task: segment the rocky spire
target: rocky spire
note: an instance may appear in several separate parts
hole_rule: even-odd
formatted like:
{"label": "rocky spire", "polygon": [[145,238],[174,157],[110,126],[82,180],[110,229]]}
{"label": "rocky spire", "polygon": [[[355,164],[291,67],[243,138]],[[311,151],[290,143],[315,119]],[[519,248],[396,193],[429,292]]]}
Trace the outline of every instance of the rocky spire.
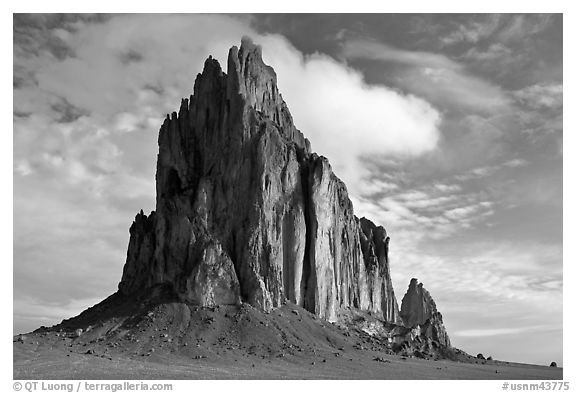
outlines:
{"label": "rocky spire", "polygon": [[405,326],[412,328],[419,326],[421,330],[424,330],[426,336],[435,340],[446,346],[450,346],[450,341],[443,323],[442,315],[437,310],[436,305],[430,294],[416,278],[412,278],[407,291],[402,300],[400,314]]}
{"label": "rocky spire", "polygon": [[197,76],[192,97],[182,100],[179,111],[168,116],[160,129],[156,182],[156,211],[149,216],[140,213],[132,226],[127,260],[119,289],[122,294],[150,293],[150,289],[159,286],[166,288],[183,301],[203,305],[229,304],[243,301],[267,311],[289,300],[328,320],[336,320],[339,310],[350,307],[377,312],[390,322],[399,322],[398,308],[389,273],[388,238],[384,229],[365,219],[356,219],[345,185],[333,172],[327,159],[311,152],[310,143],[294,125],[289,111],[277,88],[275,71],[262,62],[261,48],[243,38],[241,48],[230,48],[226,74],[215,59],[207,58],[202,73]]}

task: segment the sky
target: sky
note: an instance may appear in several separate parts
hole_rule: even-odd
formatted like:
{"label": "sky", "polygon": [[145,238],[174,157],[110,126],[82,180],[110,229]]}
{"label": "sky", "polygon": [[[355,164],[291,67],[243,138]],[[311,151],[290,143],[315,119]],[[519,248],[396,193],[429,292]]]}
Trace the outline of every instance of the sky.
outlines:
{"label": "sky", "polygon": [[562,363],[563,86],[562,15],[540,14],[259,14],[21,15],[14,15],[13,51],[13,329],[16,334],[61,321],[104,299],[116,290],[126,256],[130,225],[137,212],[154,210],[157,133],[164,117],[192,93],[194,80],[209,54],[225,65],[228,49],[247,35],[263,47],[263,59],[275,68],[280,92],[290,108],[296,126],[310,139],[313,150],[328,157],[336,174],[346,182],[356,213],[384,226],[390,235],[391,274],[399,303],[414,276],[429,290],[441,312],[453,345],[466,351],[505,360],[543,364]]}

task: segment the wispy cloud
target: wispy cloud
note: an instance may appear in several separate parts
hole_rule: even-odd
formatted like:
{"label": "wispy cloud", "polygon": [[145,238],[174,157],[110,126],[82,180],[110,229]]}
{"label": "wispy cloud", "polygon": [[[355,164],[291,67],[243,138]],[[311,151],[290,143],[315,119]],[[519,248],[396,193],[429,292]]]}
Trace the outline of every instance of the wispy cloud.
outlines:
{"label": "wispy cloud", "polygon": [[342,53],[344,57],[353,59],[358,58],[364,58],[386,62],[390,62],[419,67],[423,66],[435,68],[442,68],[454,70],[460,70],[461,66],[444,55],[422,51],[412,51],[399,49],[386,44],[374,41],[364,40],[349,40],[344,42],[342,49]]}
{"label": "wispy cloud", "polygon": [[562,84],[558,84],[535,84],[513,92],[513,96],[521,103],[532,109],[542,109],[561,110],[563,106],[563,88]]}
{"label": "wispy cloud", "polygon": [[480,49],[477,47],[472,47],[462,56],[465,60],[476,63],[476,66],[479,63],[491,63],[495,62],[499,64],[503,64],[503,61],[511,57],[514,52],[508,47],[499,42],[490,44],[486,49]]}
{"label": "wispy cloud", "polygon": [[499,27],[501,22],[502,16],[498,14],[490,14],[468,19],[468,21],[456,24],[452,27],[451,31],[442,36],[439,40],[445,45],[452,45],[462,43],[470,43],[475,44],[484,39],[492,35]]}
{"label": "wispy cloud", "polygon": [[529,165],[529,162],[524,159],[516,158],[500,163],[500,164],[485,166],[474,168],[465,172],[465,173],[456,175],[454,179],[461,181],[467,181],[473,179],[483,178],[491,176],[496,173],[505,168],[518,168],[523,167]]}
{"label": "wispy cloud", "polygon": [[486,199],[486,195],[479,193],[464,192],[461,185],[454,183],[442,183],[432,182],[411,188],[404,185],[393,188],[388,187],[379,192],[374,192],[380,183],[374,182],[372,191],[353,198],[356,214],[367,216],[386,226],[397,237],[403,237],[413,242],[449,238],[463,229],[483,222],[493,213],[494,203]]}
{"label": "wispy cloud", "polygon": [[554,18],[552,14],[484,14],[480,15],[473,15],[458,22],[449,23],[444,32],[439,39],[442,44],[448,46],[460,44],[477,44],[492,39],[496,39],[501,42],[506,43],[528,39],[532,36],[540,33],[549,27]]}
{"label": "wispy cloud", "polygon": [[538,332],[550,330],[557,330],[560,328],[557,326],[544,325],[546,326],[531,326],[525,327],[507,328],[485,329],[463,330],[457,331],[452,334],[453,336],[464,337],[488,337],[504,335],[510,335],[528,332]]}
{"label": "wispy cloud", "polygon": [[520,15],[511,15],[498,33],[498,37],[505,42],[525,40],[532,36],[540,33],[549,27],[553,19],[553,14],[522,14]]}
{"label": "wispy cloud", "polygon": [[345,41],[342,50],[342,55],[348,59],[368,59],[386,63],[397,63],[408,66],[398,72],[397,80],[399,84],[410,91],[427,99],[445,109],[464,108],[472,112],[499,112],[506,108],[510,102],[509,98],[498,86],[468,72],[463,65],[442,54],[419,51],[410,51],[399,49],[383,43],[365,40]]}

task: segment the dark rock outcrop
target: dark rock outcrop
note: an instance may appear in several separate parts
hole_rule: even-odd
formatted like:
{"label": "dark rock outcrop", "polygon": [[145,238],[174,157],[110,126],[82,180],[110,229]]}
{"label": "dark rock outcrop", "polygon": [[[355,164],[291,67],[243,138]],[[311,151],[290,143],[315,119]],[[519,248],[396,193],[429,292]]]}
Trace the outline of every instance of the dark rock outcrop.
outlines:
{"label": "dark rock outcrop", "polygon": [[437,311],[436,305],[430,294],[417,279],[413,278],[410,282],[408,290],[402,300],[400,314],[405,326],[417,331],[417,335],[426,337],[446,347],[450,347],[450,341],[444,325],[441,313]]}
{"label": "dark rock outcrop", "polygon": [[356,219],[345,185],[333,172],[327,159],[312,153],[309,142],[294,125],[289,111],[278,90],[274,70],[262,62],[260,47],[245,38],[240,48],[230,48],[226,74],[215,59],[207,58],[202,74],[197,76],[192,97],[182,100],[179,111],[166,118],[160,130],[156,182],[156,210],[149,215],[138,214],[132,226],[127,259],[119,289],[120,294],[128,295],[160,285],[167,288],[183,301],[200,305],[234,304],[242,301],[266,311],[288,301],[303,307],[324,319],[336,320],[339,310],[350,308],[375,312],[391,323],[401,322],[390,276],[388,255],[389,239],[385,230],[366,219]]}

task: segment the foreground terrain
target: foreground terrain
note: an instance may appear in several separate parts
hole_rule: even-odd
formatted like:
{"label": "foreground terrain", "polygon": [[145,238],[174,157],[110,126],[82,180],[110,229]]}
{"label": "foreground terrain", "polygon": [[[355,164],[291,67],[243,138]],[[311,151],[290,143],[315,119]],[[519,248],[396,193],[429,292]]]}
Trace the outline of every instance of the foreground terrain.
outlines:
{"label": "foreground terrain", "polygon": [[76,317],[52,328],[42,328],[32,333],[14,337],[14,378],[19,379],[507,379],[562,379],[562,369],[497,361],[477,360],[456,349],[451,355],[456,361],[429,356],[425,359],[390,349],[389,345],[362,329],[350,325],[329,323],[298,307],[288,304],[269,313],[264,313],[247,305],[204,308],[173,302],[139,306],[138,312],[131,307],[109,307],[104,303]]}

